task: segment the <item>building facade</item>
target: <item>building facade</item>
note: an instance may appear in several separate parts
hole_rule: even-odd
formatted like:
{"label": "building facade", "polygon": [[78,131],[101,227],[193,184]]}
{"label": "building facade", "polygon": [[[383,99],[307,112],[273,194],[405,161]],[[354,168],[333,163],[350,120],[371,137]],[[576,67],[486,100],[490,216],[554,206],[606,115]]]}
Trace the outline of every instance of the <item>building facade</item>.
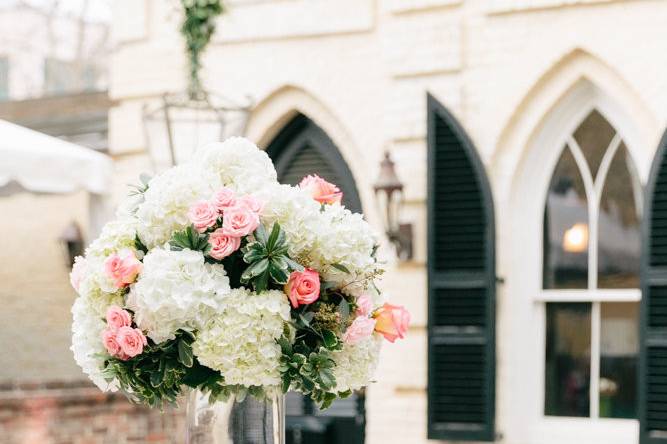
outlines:
{"label": "building facade", "polygon": [[[366,443],[426,443],[429,439],[494,441],[510,444],[583,443],[640,443],[640,413],[643,442],[659,443],[665,436],[667,398],[662,399],[660,354],[645,359],[658,381],[652,390],[640,390],[637,380],[643,324],[660,327],[660,304],[645,323],[639,320],[639,307],[647,293],[640,290],[641,225],[645,211],[643,193],[667,118],[666,36],[667,2],[654,0],[231,0],[204,62],[205,87],[231,98],[252,97],[255,102],[245,134],[263,148],[281,146],[286,156],[283,179],[292,182],[310,166],[330,169],[322,174],[338,177],[372,224],[383,230],[373,186],[385,151],[390,152],[406,190],[401,222],[413,224],[413,260],[399,261],[385,242],[384,254],[389,268],[381,286],[412,313],[413,322],[407,339],[384,351],[375,383],[367,390],[365,403]],[[176,5],[156,0],[116,1],[110,94],[116,104],[110,113],[110,153],[116,157],[119,174],[129,180],[149,165],[141,120],[143,107],[158,100],[162,93],[184,90],[186,73]],[[326,143],[306,135],[324,133]]]}

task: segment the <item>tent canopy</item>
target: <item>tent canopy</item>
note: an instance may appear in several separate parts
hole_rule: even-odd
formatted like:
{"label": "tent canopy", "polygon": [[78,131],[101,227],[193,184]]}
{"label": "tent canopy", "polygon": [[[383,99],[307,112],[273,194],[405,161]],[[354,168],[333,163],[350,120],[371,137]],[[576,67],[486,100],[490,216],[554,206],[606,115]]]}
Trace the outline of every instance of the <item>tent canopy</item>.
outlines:
{"label": "tent canopy", "polygon": [[22,191],[38,193],[69,193],[82,190],[98,195],[105,195],[110,192],[113,166],[111,159],[107,156],[89,149],[0,119],[0,196]]}

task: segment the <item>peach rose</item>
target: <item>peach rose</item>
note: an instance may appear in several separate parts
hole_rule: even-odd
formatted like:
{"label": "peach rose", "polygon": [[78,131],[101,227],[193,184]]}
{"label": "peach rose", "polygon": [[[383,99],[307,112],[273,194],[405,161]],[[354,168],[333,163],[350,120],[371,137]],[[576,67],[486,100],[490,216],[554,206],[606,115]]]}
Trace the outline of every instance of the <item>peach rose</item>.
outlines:
{"label": "peach rose", "polygon": [[261,213],[264,206],[263,202],[251,195],[246,195],[238,199],[238,204],[244,205],[257,214]]}
{"label": "peach rose", "polygon": [[147,345],[147,339],[139,328],[133,328],[126,326],[119,329],[116,335],[116,339],[123,353],[129,357],[133,357],[142,353],[143,347]]}
{"label": "peach rose", "polygon": [[260,225],[259,216],[245,205],[237,205],[236,206],[226,209],[224,214],[222,227],[225,234],[234,237],[242,237],[250,234]]}
{"label": "peach rose", "polygon": [[118,357],[121,352],[121,348],[116,339],[116,333],[108,329],[102,332],[102,337],[103,343],[108,353],[113,356]]}
{"label": "peach rose", "polygon": [[376,320],[375,331],[381,334],[389,341],[393,343],[398,338],[404,338],[409,326],[410,318],[409,312],[403,307],[386,303],[374,312],[372,316]]}
{"label": "peach rose", "polygon": [[70,282],[73,288],[78,292],[80,284],[83,280],[87,272],[87,263],[85,258],[81,256],[76,256],[70,275]]}
{"label": "peach rose", "polygon": [[108,307],[106,314],[106,319],[109,331],[115,332],[117,331],[122,327],[131,326],[131,316],[129,312],[116,305]]}
{"label": "peach rose", "polygon": [[340,203],[342,199],[343,194],[337,186],[325,180],[317,175],[308,175],[302,179],[298,186],[302,189],[310,193],[315,200],[323,204],[327,204]]}
{"label": "peach rose", "polygon": [[343,335],[343,340],[349,344],[354,344],[370,336],[373,332],[376,324],[376,320],[365,316],[360,316],[355,319]]}
{"label": "peach rose", "polygon": [[240,237],[235,237],[225,234],[224,229],[220,228],[209,235],[208,243],[212,246],[210,252],[208,253],[210,257],[220,260],[230,255],[235,251],[239,249],[241,241]]}
{"label": "peach rose", "polygon": [[319,298],[320,284],[319,275],[317,271],[307,268],[302,272],[296,271],[292,272],[284,289],[291,303],[292,307],[296,308],[300,305],[304,305],[313,303]]}
{"label": "peach rose", "polygon": [[104,268],[106,276],[113,281],[114,286],[117,288],[123,288],[135,281],[142,268],[143,264],[139,261],[131,250],[124,250],[119,253],[114,253],[105,260],[104,264]]}
{"label": "peach rose", "polygon": [[357,307],[356,312],[359,316],[368,316],[371,312],[373,307],[373,303],[371,297],[367,294],[364,293],[356,299],[356,303]]}
{"label": "peach rose", "polygon": [[212,203],[215,208],[221,213],[228,208],[235,206],[237,202],[235,195],[235,193],[231,188],[223,187],[215,193],[212,199]]}
{"label": "peach rose", "polygon": [[218,210],[213,204],[205,200],[201,200],[191,206],[187,214],[190,221],[194,226],[196,230],[201,233],[216,223],[219,215]]}

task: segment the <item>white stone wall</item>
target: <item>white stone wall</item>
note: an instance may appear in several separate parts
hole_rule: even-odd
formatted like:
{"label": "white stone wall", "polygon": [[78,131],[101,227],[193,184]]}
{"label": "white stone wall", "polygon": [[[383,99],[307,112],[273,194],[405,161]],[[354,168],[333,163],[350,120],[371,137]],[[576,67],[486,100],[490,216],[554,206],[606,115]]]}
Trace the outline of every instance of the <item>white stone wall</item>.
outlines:
{"label": "white stone wall", "polygon": [[[667,30],[667,2],[646,0],[364,0],[332,2],[325,0],[235,0],[219,25],[220,31],[206,57],[204,77],[209,88],[230,97],[252,96],[258,104],[250,119],[248,135],[264,146],[294,111],[304,112],[326,131],[340,149],[355,176],[367,217],[375,224],[379,219],[371,188],[383,151],[389,149],[397,162],[398,174],[406,182],[407,208],[403,219],[415,225],[416,258],[411,264],[392,264],[383,284],[394,300],[409,307],[414,319],[409,338],[385,349],[376,384],[368,390],[368,443],[426,443],[426,282],[425,263],[426,92],[431,93],[458,118],[478,148],[491,180],[495,199],[498,274],[507,280],[498,290],[496,427],[502,443],[519,444],[557,442],[637,443],[636,421],[600,422],[585,420],[545,421],[541,414],[540,361],[542,357],[540,305],[527,278],[539,274],[539,257],[519,252],[539,244],[541,182],[524,173],[540,165],[542,158],[531,153],[553,109],[578,85],[588,85],[596,99],[617,110],[614,123],[627,140],[643,179],[667,119]],[[158,0],[118,0],[114,22],[116,43],[112,62],[111,95],[119,103],[111,114],[111,150],[124,156],[126,166],[144,154],[140,107],[163,92],[181,90],[185,84],[185,63],[177,30],[179,17],[173,8]],[[534,230],[518,231],[522,221]],[[529,203],[521,198],[526,195],[538,196]]]}

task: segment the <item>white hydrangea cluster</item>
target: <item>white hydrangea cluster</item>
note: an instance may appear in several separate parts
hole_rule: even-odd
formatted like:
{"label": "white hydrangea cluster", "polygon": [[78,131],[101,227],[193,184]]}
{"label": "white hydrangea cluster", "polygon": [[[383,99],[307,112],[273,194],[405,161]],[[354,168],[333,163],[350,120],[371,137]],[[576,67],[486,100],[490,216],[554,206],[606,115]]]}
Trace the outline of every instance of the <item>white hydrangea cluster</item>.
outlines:
{"label": "white hydrangea cluster", "polygon": [[232,137],[221,143],[211,143],[198,151],[195,160],[199,170],[215,175],[219,182],[241,194],[254,193],[268,185],[276,183],[277,175],[271,159],[265,152],[260,150],[249,140],[239,137]]}
{"label": "white hydrangea cluster", "polygon": [[224,301],[222,313],[210,320],[199,333],[193,345],[194,353],[202,364],[220,371],[224,376],[226,384],[233,385],[270,387],[280,385],[279,359],[282,351],[276,341],[283,333],[284,325],[290,318],[290,307],[284,292],[273,290],[257,294],[243,288],[233,289]]}
{"label": "white hydrangea cluster", "polygon": [[320,204],[302,190],[297,187],[276,184],[261,191],[258,196],[265,204],[261,216],[263,223],[268,229],[277,221],[285,233],[290,256],[308,262],[308,255],[312,250],[318,238],[327,234],[322,231]]}
{"label": "white hydrangea cluster", "polygon": [[188,331],[199,329],[210,319],[222,310],[223,303],[230,291],[229,280],[222,265],[206,263],[203,254],[199,251],[186,250],[176,251],[160,248],[156,248],[148,252],[143,260],[143,269],[136,283],[132,285],[130,292],[127,297],[127,306],[134,311],[135,322],[156,344],[175,337],[176,331],[180,329]]}
{"label": "white hydrangea cluster", "polygon": [[216,190],[220,188],[221,184],[217,177],[213,174],[203,171],[191,162],[177,166],[162,173],[150,180],[148,189],[144,194],[144,200],[139,205],[136,212],[139,237],[144,245],[150,249],[162,245],[170,239],[174,232],[182,230],[190,224],[187,215],[190,206],[198,200],[210,198]]}
{"label": "white hydrangea cluster", "polygon": [[72,307],[73,320],[72,327],[72,345],[70,348],[74,355],[75,360],[82,369],[85,374],[94,382],[97,387],[104,391],[116,391],[117,385],[114,381],[110,382],[106,381],[102,374],[103,366],[103,360],[98,356],[106,351],[101,340],[102,332],[106,327],[106,323],[100,315],[98,311],[90,302],[90,300],[84,297],[78,297]]}
{"label": "white hydrangea cluster", "polygon": [[99,257],[106,257],[127,248],[134,249],[137,230],[137,221],[129,217],[125,217],[111,221],[105,224],[98,238],[90,244],[86,251],[86,257],[93,255]]}
{"label": "white hydrangea cluster", "polygon": [[349,390],[357,390],[369,384],[377,367],[379,358],[379,354],[382,343],[382,339],[378,334],[374,334],[369,337],[355,344],[344,344],[343,349],[333,353],[333,358],[336,363],[334,370],[334,375],[337,381],[336,390],[342,392]]}

